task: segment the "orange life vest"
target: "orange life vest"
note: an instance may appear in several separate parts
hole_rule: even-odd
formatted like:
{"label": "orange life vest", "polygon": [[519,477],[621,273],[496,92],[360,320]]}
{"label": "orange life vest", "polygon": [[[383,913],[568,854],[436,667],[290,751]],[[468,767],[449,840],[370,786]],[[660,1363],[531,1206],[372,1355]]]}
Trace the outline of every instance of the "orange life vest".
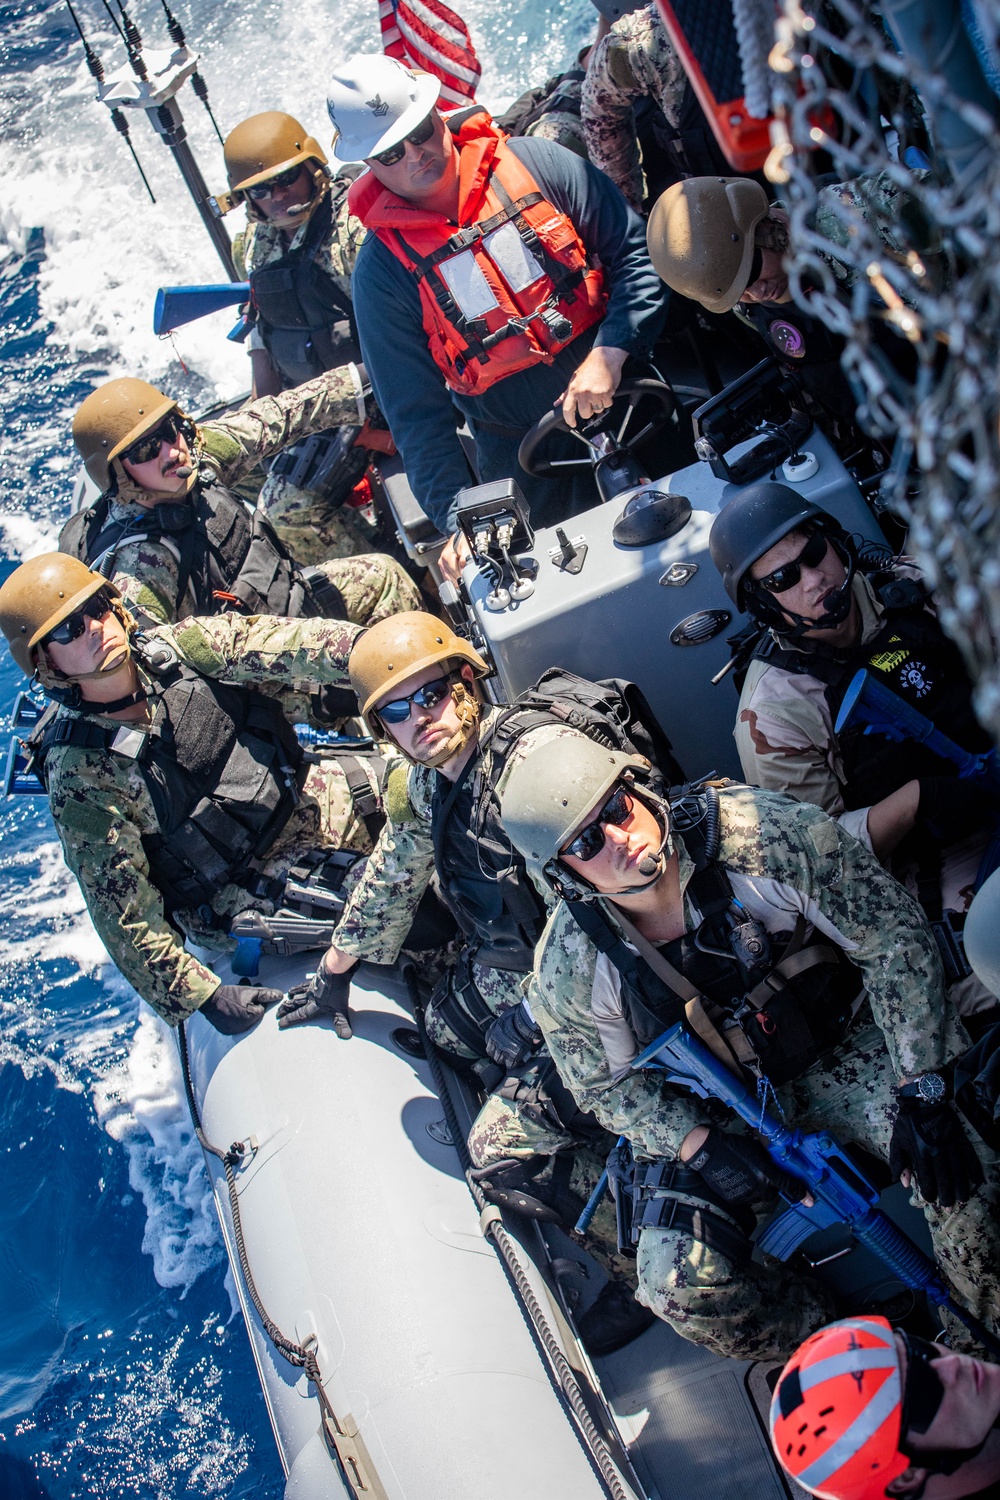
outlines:
{"label": "orange life vest", "polygon": [[349,191],[349,207],[416,278],[430,351],[449,388],[464,395],[478,395],[496,382],[538,364],[549,364],[560,350],[603,317],[608,300],[604,270],[592,264],[574,223],[545,198],[533,176],[506,144],[507,138],[484,110],[474,108],[448,120],[460,153],[459,211],[457,223],[390,193],[369,173],[359,178]]}

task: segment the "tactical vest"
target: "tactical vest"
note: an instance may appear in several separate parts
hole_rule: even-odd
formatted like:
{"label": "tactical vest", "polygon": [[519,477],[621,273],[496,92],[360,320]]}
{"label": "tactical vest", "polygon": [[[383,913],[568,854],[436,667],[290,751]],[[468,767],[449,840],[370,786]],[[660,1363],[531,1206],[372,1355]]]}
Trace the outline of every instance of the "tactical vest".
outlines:
{"label": "tactical vest", "polygon": [[102,495],[92,506],[73,515],[60,533],[59,548],[114,578],[118,548],[142,538],[171,543],[179,556],[175,619],[190,584],[197,614],[209,616],[233,609],[256,615],[347,617],[340,597],[317,599],[313,585],[302,575],[261,511],[250,509],[221,484],[200,478],[189,498],[180,504],[163,503],[147,511],[137,510],[126,522],[108,521],[110,494]]}
{"label": "tactical vest", "polygon": [[331,189],[312,213],[301,244],[278,259],[248,272],[251,302],[257,314],[257,324],[269,355],[288,386],[296,386],[328,370],[361,359],[351,300],[344,294],[334,280],[316,265],[315,257],[332,230],[335,206]]}
{"label": "tactical vest", "polygon": [[[651,202],[671,183],[689,177],[731,175],[732,169],[718,143],[690,82],[686,81],[676,127],[671,124],[662,110],[649,95],[636,105],[637,134],[643,147],[643,169],[647,184],[647,196]],[[650,142],[655,149],[649,152]]]}
{"label": "tactical vest", "polygon": [[417,284],[430,352],[449,388],[463,395],[478,395],[500,380],[540,364],[547,364],[578,335],[601,320],[608,302],[605,272],[593,264],[572,221],[547,200],[529,171],[507,146],[504,134],[479,106],[453,113],[447,120],[461,155],[458,227],[443,216],[395,196],[368,173],[357,181],[348,194],[352,210],[414,277]]}
{"label": "tactical vest", "polygon": [[[925,595],[919,583],[880,572],[869,579],[884,610],[876,635],[867,643],[838,652],[810,641],[803,651],[784,647],[769,633],[763,637],[754,655],[791,673],[813,675],[825,684],[825,694],[834,723],[852,676],[862,668],[929,719],[960,746],[976,754],[990,749],[992,742],[977,720],[973,709],[971,686],[958,649],[947,637],[938,621],[925,607]],[[911,739],[898,744],[856,728],[837,736],[845,773],[844,800],[848,810],[871,806],[914,778],[955,774],[955,767]]]}
{"label": "tactical vest", "polygon": [[[658,948],[663,956],[700,993],[706,1014],[742,1066],[778,1085],[800,1076],[842,1041],[864,993],[860,972],[841,950],[814,935],[804,947],[805,922],[800,918],[791,931],[772,934],[752,920],[735,900],[725,869],[718,862],[718,793],[709,786],[685,802],[692,827],[671,829],[696,865],[687,890],[702,919],[696,930]],[[568,904],[576,922],[619,971],[625,1016],[641,1050],[669,1027],[685,1019],[685,1002],[625,941],[601,903],[573,902]]]}
{"label": "tactical vest", "polygon": [[473,785],[480,758],[473,757],[455,784],[438,775],[432,800],[431,821],[436,867],[442,893],[467,941],[475,947],[474,960],[487,967],[516,972],[531,972],[534,948],[546,920],[545,905],[529,878],[522,859],[498,826],[492,831],[476,831]]}
{"label": "tactical vest", "polygon": [[132,760],[143,777],[156,813],[158,832],[142,839],[152,878],[168,913],[210,902],[223,885],[251,877],[250,861],[267,853],[297,804],[306,766],[304,751],[276,701],[249,688],[228,686],[206,677],[178,661],[173,651],[157,642],[145,647],[141,636],[136,639],[136,656],[155,680],[149,691],[152,726],[126,723],[107,728],[84,718],[58,718],[46,736],[45,754],[58,744],[98,750]]}

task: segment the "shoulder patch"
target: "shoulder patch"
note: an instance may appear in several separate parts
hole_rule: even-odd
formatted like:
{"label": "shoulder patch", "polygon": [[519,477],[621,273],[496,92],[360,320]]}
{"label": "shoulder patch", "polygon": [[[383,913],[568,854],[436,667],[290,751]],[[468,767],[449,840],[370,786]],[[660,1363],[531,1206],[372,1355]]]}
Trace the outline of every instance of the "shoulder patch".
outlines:
{"label": "shoulder patch", "polygon": [[609,45],[607,55],[607,63],[608,73],[613,83],[623,89],[634,89],[637,85],[630,63],[628,42],[615,39]]}
{"label": "shoulder patch", "polygon": [[814,821],[808,831],[810,840],[818,854],[825,856],[831,854],[837,850],[839,843],[837,824],[830,818]]}
{"label": "shoulder patch", "polygon": [[206,454],[220,464],[227,464],[243,458],[243,450],[238,442],[221,427],[215,424],[210,423],[198,428],[198,436],[201,447]]}
{"label": "shoulder patch", "polygon": [[416,816],[410,800],[408,785],[410,769],[409,764],[402,764],[394,767],[390,773],[386,784],[385,801],[387,816],[394,823],[413,821]]}
{"label": "shoulder patch", "polygon": [[55,813],[57,825],[73,835],[80,835],[92,842],[113,843],[117,840],[112,835],[117,818],[111,809],[92,802],[70,797]]}

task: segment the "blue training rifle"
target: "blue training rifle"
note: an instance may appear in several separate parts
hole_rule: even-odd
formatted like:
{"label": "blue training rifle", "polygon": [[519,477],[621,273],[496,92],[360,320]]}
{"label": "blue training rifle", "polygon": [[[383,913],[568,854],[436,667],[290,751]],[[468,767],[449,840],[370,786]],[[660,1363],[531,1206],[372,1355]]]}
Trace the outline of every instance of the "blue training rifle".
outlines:
{"label": "blue training rifle", "polygon": [[[157,292],[153,320],[154,333],[158,336],[165,335],[176,328],[228,306],[247,302],[250,297],[250,282],[228,282],[223,284],[210,284],[159,288]],[[242,341],[250,331],[252,320],[242,316],[227,337],[233,341]]]}
{"label": "blue training rifle", "polygon": [[824,1132],[805,1133],[791,1127],[763,1107],[759,1099],[682,1024],[676,1024],[648,1046],[633,1063],[633,1069],[662,1069],[668,1083],[685,1088],[698,1097],[720,1099],[760,1136],[774,1162],[784,1171],[802,1180],[814,1202],[809,1206],[788,1201],[790,1207],[766,1225],[756,1244],[763,1252],[785,1262],[812,1233],[839,1223],[847,1224],[857,1242],[871,1252],[909,1289],[925,1292],[934,1304],[949,1310],[994,1354],[1000,1354],[1000,1341],[952,1297],[934,1262],[877,1207],[880,1193],[832,1136]]}
{"label": "blue training rifle", "polygon": [[[835,723],[835,732],[839,735],[847,729],[862,727],[865,734],[877,734],[898,743],[910,740],[923,744],[930,752],[955,765],[959,779],[977,780],[987,792],[1000,796],[1000,759],[995,749],[979,754],[968,752],[935,727],[932,721],[879,681],[867,670],[861,669],[851,679]],[[994,835],[984,855],[976,878],[975,889],[1000,865],[1000,836]]]}

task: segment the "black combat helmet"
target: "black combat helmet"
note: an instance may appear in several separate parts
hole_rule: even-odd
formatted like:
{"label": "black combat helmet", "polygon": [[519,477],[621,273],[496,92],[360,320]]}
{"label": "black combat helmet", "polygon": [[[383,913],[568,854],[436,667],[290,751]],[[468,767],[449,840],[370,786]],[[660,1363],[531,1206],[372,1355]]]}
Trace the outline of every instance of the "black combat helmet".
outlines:
{"label": "black combat helmet", "polygon": [[[786,535],[797,528],[820,529],[826,532],[847,567],[848,577],[843,590],[838,590],[849,609],[850,583],[855,567],[855,559],[846,534],[835,518],[790,486],[775,482],[762,482],[750,486],[723,507],[713,523],[709,541],[710,555],[721,576],[727,593],[738,609],[767,624],[789,625],[776,599],[765,591],[754,587],[749,575],[750,567]],[[824,623],[835,624],[830,611],[824,611]]]}

